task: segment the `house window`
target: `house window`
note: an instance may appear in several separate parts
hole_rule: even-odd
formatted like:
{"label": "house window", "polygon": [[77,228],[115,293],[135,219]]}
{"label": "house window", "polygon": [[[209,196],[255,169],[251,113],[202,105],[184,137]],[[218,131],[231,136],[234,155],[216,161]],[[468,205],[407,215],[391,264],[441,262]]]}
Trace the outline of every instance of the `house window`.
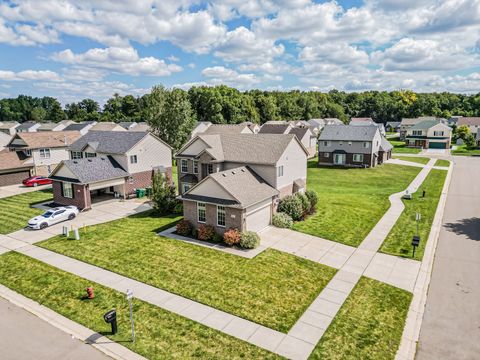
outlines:
{"label": "house window", "polygon": [[73,193],[72,184],[67,182],[63,182],[62,185],[62,196],[65,198],[73,198]]}
{"label": "house window", "polygon": [[97,156],[97,154],[95,153],[85,152],[85,158],[92,158]]}
{"label": "house window", "polygon": [[208,174],[212,174],[214,172],[213,168],[213,164],[208,164],[207,167],[207,172]]}
{"label": "house window", "polygon": [[133,164],[137,164],[137,155],[131,155],[130,158],[130,163]]}
{"label": "house window", "polygon": [[217,206],[217,225],[223,227],[225,226],[226,222],[226,216],[225,207],[223,206]]}
{"label": "house window", "polygon": [[194,174],[198,174],[198,161],[194,160],[193,163],[193,170]]}
{"label": "house window", "polygon": [[206,207],[205,203],[202,203],[198,202],[197,205],[197,212],[198,222],[205,223],[206,221]]}
{"label": "house window", "polygon": [[326,147],[329,147],[330,145],[330,141],[323,141],[323,145]]}
{"label": "house window", "polygon": [[191,184],[187,183],[183,183],[185,184],[182,184],[182,192],[183,194],[187,192],[191,187]]}
{"label": "house window", "polygon": [[328,158],[330,154],[331,153],[325,152],[324,155],[324,157]]}
{"label": "house window", "polygon": [[283,166],[279,166],[277,169],[277,177],[280,177],[284,175],[284,170]]}
{"label": "house window", "polygon": [[420,130],[413,130],[412,133],[414,136],[420,136],[422,135],[422,131]]}
{"label": "house window", "polygon": [[50,158],[50,149],[46,148],[44,149],[39,149],[40,157],[40,158],[45,159],[46,159]]}
{"label": "house window", "polygon": [[71,151],[71,159],[81,159],[83,157],[82,152],[75,151]]}
{"label": "house window", "polygon": [[183,173],[187,173],[188,171],[188,161],[186,159],[182,159],[181,162],[181,172]]}
{"label": "house window", "polygon": [[31,156],[32,154],[30,149],[28,149],[24,150],[24,151],[26,155],[27,156]]}
{"label": "house window", "polygon": [[353,154],[353,162],[363,162],[364,156],[363,154]]}
{"label": "house window", "polygon": [[369,148],[370,147],[370,143],[368,142],[364,142],[363,145],[364,148]]}
{"label": "house window", "polygon": [[434,136],[444,136],[444,131],[434,131]]}

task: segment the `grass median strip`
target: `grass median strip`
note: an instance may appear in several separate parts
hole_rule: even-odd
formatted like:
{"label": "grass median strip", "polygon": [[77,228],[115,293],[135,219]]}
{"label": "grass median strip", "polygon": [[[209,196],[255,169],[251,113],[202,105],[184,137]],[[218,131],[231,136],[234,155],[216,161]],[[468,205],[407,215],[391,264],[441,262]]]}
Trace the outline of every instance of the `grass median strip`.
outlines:
{"label": "grass median strip", "polygon": [[[177,359],[194,358],[222,359],[229,358],[253,358],[260,359],[277,357],[273,354],[250,344],[142,301],[134,298],[134,312],[136,335],[135,343],[130,342],[130,328],[128,303],[124,294],[91,282],[17,253],[11,252],[0,256],[0,283],[72,320],[108,337],[135,352],[149,359],[158,359],[173,358]],[[110,325],[104,322],[103,314],[112,308],[116,308],[119,330],[116,335],[110,335]],[[82,300],[81,296],[85,293],[85,287],[94,286],[95,296],[94,300]]]}
{"label": "grass median strip", "polygon": [[362,277],[344,304],[312,353],[309,359],[374,359],[383,360],[394,359],[399,346],[406,318],[412,297],[412,293],[375,280]]}
{"label": "grass median strip", "polygon": [[316,192],[319,198],[316,214],[294,225],[295,230],[353,246],[358,246],[384,214],[390,206],[388,198],[391,194],[404,190],[421,170],[422,168],[416,167],[387,164],[367,169],[356,168],[348,169],[317,167],[315,160],[309,162],[307,181],[307,188]]}
{"label": "grass median strip", "polygon": [[41,191],[36,191],[12,196],[0,199],[0,207],[2,210],[0,213],[0,234],[8,234],[26,227],[29,219],[43,213],[43,210],[30,207],[32,205],[53,199],[51,190],[39,190]]}
{"label": "grass median strip", "polygon": [[405,161],[413,162],[421,164],[426,164],[429,162],[430,158],[424,157],[406,156],[402,156],[394,155],[393,158]]}
{"label": "grass median strip", "polygon": [[81,240],[75,241],[59,236],[38,244],[40,246],[101,267],[168,291],[191,299],[286,333],[335,274],[335,269],[288,254],[269,249],[252,259],[247,259],[237,256],[171,239],[160,237],[156,234],[162,229],[173,226],[179,218],[171,217],[156,217],[152,211],[119,220],[87,228],[86,232],[81,232]]}
{"label": "grass median strip", "polygon": [[[382,252],[389,254],[407,257],[411,257],[412,253],[412,248],[411,244],[412,238],[416,233],[416,224],[415,217],[417,212],[421,214],[421,219],[419,222],[419,234],[421,239],[419,247],[416,250],[415,259],[420,260],[423,258],[423,254],[433,221],[446,176],[448,171],[432,169],[416,193],[413,193],[413,200],[403,200],[405,209],[385,240],[380,250]],[[425,189],[426,196],[422,198],[422,194]]]}
{"label": "grass median strip", "polygon": [[435,162],[434,166],[449,167],[450,165],[450,161],[441,159],[439,159]]}

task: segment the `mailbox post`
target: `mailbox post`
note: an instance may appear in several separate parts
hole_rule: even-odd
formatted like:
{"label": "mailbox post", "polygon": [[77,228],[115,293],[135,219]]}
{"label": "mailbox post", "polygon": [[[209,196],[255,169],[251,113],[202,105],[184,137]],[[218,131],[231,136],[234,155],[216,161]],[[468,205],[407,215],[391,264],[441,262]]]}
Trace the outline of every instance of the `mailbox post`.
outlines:
{"label": "mailbox post", "polygon": [[413,236],[412,242],[413,250],[412,256],[414,259],[415,253],[415,251],[418,246],[419,246],[420,240],[420,236],[416,235],[417,236]]}
{"label": "mailbox post", "polygon": [[117,310],[113,309],[104,314],[104,321],[107,323],[111,324],[111,331],[112,335],[116,334],[117,332],[117,328],[116,311]]}

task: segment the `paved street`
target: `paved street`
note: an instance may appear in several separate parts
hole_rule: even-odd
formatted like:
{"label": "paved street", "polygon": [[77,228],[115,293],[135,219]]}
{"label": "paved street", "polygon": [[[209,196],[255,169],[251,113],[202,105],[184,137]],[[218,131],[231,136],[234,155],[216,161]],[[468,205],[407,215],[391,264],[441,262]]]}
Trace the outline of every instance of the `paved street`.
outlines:
{"label": "paved street", "polygon": [[424,318],[420,334],[420,338],[416,359],[478,359],[480,352],[480,279],[480,184],[480,158],[460,157],[454,157],[455,167],[449,192],[441,231],[437,249]]}
{"label": "paved street", "polygon": [[0,328],[0,345],[1,353],[0,358],[7,360],[62,360],[66,359],[71,360],[104,360],[111,359],[93,347],[71,337],[71,335],[65,333],[21,308],[0,297],[0,317],[2,321]]}

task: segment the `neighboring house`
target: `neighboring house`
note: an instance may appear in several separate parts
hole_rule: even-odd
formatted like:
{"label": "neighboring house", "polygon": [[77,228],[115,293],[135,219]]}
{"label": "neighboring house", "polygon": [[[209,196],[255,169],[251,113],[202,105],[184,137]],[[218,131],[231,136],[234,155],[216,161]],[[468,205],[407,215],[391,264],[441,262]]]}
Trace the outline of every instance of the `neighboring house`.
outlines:
{"label": "neighboring house", "polygon": [[309,125],[308,127],[297,127],[290,130],[289,134],[294,134],[300,141],[307,150],[309,154],[309,158],[316,157],[317,137],[311,129]]}
{"label": "neighboring house", "polygon": [[452,128],[437,120],[425,120],[409,128],[405,137],[406,146],[411,147],[420,148],[449,149],[451,144],[451,140]]}
{"label": "neighboring house", "polygon": [[375,123],[372,118],[368,117],[362,117],[364,118],[359,117],[357,118],[351,118],[350,125],[358,124],[367,125],[371,125],[375,124]]}
{"label": "neighboring house", "polygon": [[19,133],[32,132],[36,132],[41,125],[40,123],[32,122],[28,121],[30,122],[25,122],[16,127],[16,132]]}
{"label": "neighboring house", "polygon": [[88,122],[74,123],[69,125],[63,130],[66,131],[78,131],[82,134],[80,135],[84,135],[97,123],[94,121],[86,121]]}
{"label": "neighboring house", "polygon": [[19,153],[19,156],[27,158],[25,163],[33,166],[33,175],[48,176],[51,172],[60,162],[69,158],[67,148],[78,139],[82,135],[77,131],[60,131],[58,132],[21,132],[16,134],[7,146],[12,151]]}
{"label": "neighboring house", "polygon": [[318,136],[318,135],[324,127],[326,124],[325,120],[320,118],[318,119],[311,119],[307,121],[311,128],[314,133]]}
{"label": "neighboring house", "polygon": [[400,140],[405,140],[406,134],[407,134],[407,130],[421,122],[427,120],[436,120],[435,117],[427,116],[426,117],[410,118],[403,118],[400,125],[399,136]]}
{"label": "neighboring house", "polygon": [[478,134],[478,130],[480,126],[480,117],[462,117],[458,118],[457,123],[456,122],[457,127],[465,125],[469,128],[471,133],[475,136]]}
{"label": "neighboring house", "polygon": [[137,122],[119,122],[118,124],[126,130],[131,130],[135,128],[138,125]]}
{"label": "neighboring house", "polygon": [[342,125],[344,124],[340,119],[336,118],[324,118],[326,126],[327,125]]}
{"label": "neighboring house", "polygon": [[261,127],[258,133],[259,134],[287,134],[293,129],[293,125],[290,123],[280,121],[272,122],[268,122],[264,123]]}
{"label": "neighboring house", "polygon": [[145,122],[138,122],[136,126],[131,129],[130,130],[130,131],[143,132],[149,132],[150,130],[150,126]]}
{"label": "neighboring house", "polygon": [[270,224],[272,215],[276,208],[278,199],[296,192],[305,190],[306,184],[308,152],[294,134],[281,135],[263,134],[228,134],[206,135],[201,134],[192,139],[176,154],[180,197],[183,201],[184,209],[184,218],[189,221],[196,227],[203,223],[215,226],[218,232],[222,233],[231,226],[243,230],[259,231]]}
{"label": "neighboring house", "polygon": [[387,122],[385,128],[387,132],[399,132],[400,130],[400,126],[401,122]]}
{"label": "neighboring house", "polygon": [[21,153],[19,153],[6,149],[1,151],[0,152],[0,186],[6,186],[10,185],[21,184],[23,180],[31,176],[31,171],[33,167],[33,164],[25,162],[28,158]]}
{"label": "neighboring house", "polygon": [[2,151],[8,144],[11,141],[12,137],[12,136],[3,132],[0,132],[0,151]]}
{"label": "neighboring house", "polygon": [[0,124],[0,132],[4,133],[8,135],[13,136],[16,132],[16,128],[21,125],[17,122],[2,122],[4,123]]}
{"label": "neighboring house", "polygon": [[74,205],[82,209],[89,209],[94,201],[119,197],[124,198],[134,194],[137,189],[151,186],[154,173],[159,171],[165,174],[170,181],[172,180],[172,158],[171,147],[149,132],[122,131],[92,131],[79,139],[69,147],[70,159],[65,161],[58,165],[50,176],[53,181],[54,202],[63,205]]}
{"label": "neighboring house", "polygon": [[51,122],[41,123],[37,130],[38,131],[61,131],[65,130],[66,127],[72,124],[74,124],[74,121],[70,120],[63,120],[57,123],[53,122]]}
{"label": "neighboring house", "polygon": [[324,128],[319,138],[319,142],[318,159],[319,165],[330,166],[361,167],[373,167],[384,162],[390,158],[392,149],[391,145],[380,133],[378,127],[371,125],[358,126],[346,125],[329,125]]}
{"label": "neighboring house", "polygon": [[209,122],[202,122],[197,124],[197,126],[192,132],[192,138],[197,135],[202,134],[210,135],[217,134],[253,134],[253,131],[248,123],[245,122],[240,124],[213,124]]}
{"label": "neighboring house", "polygon": [[127,130],[118,124],[113,122],[97,122],[97,123],[93,125],[90,129],[90,131],[127,131]]}
{"label": "neighboring house", "polygon": [[197,122],[197,123],[193,130],[192,129],[191,138],[193,138],[198,134],[200,134],[204,132],[208,127],[212,125],[212,123],[210,122]]}
{"label": "neighboring house", "polygon": [[260,129],[260,125],[256,123],[250,122],[244,122],[240,124],[242,125],[246,125],[252,132],[252,133],[256,134],[258,133]]}

